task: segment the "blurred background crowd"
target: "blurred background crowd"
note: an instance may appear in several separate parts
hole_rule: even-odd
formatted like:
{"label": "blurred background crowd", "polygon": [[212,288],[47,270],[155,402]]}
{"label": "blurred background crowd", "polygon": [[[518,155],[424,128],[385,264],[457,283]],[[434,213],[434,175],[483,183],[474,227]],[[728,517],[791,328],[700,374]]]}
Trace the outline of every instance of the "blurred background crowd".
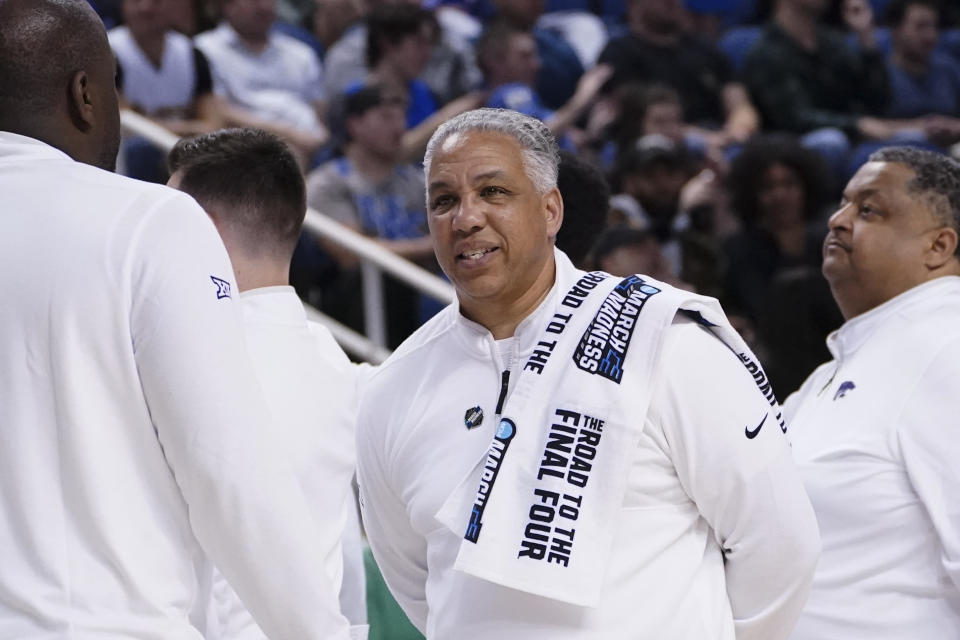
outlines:
{"label": "blurred background crowd", "polygon": [[[566,217],[557,243],[580,267],[622,274],[639,272],[718,298],[763,362],[779,396],[785,397],[827,356],[823,338],[843,322],[819,269],[827,218],[842,196],[843,185],[870,152],[884,145],[908,144],[951,153],[960,136],[960,4],[922,0],[423,0],[90,0],[107,25],[118,64],[118,83],[125,105],[181,136],[232,126],[256,126],[281,135],[297,153],[308,181],[308,204],[322,214],[371,237],[403,257],[437,271],[426,229],[422,156],[427,139],[441,122],[463,111],[483,106],[515,109],[544,120],[565,149],[560,178]],[[357,259],[336,246],[305,233],[297,248],[291,275],[300,297],[350,326],[363,327]],[[396,346],[439,306],[388,278],[385,287],[390,346]],[[122,151],[121,170],[137,178],[165,182],[164,153],[142,140],[127,138]]]}

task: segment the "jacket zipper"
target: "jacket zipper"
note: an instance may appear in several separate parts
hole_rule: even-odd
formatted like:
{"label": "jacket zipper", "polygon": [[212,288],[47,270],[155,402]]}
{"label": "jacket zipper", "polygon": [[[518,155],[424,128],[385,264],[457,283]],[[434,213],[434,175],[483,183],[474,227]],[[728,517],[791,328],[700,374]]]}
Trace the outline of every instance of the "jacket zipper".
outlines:
{"label": "jacket zipper", "polygon": [[496,416],[500,417],[506,398],[509,384],[510,370],[504,370],[501,374],[501,385],[499,397],[496,408]]}

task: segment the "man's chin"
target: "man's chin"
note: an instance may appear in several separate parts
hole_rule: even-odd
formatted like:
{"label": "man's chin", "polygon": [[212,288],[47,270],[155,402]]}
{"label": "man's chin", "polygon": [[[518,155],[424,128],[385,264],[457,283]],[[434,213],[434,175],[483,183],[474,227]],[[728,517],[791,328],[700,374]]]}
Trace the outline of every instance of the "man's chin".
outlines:
{"label": "man's chin", "polygon": [[835,281],[841,279],[846,271],[846,265],[842,260],[842,256],[836,256],[826,255],[822,263],[821,271],[826,280],[831,284]]}

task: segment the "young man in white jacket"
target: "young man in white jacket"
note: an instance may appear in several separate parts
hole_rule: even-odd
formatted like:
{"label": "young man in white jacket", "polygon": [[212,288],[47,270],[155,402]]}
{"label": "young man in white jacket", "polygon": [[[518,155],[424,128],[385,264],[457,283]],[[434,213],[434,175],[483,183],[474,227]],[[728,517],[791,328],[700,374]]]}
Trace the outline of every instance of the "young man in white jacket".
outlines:
{"label": "young man in white jacket", "polygon": [[831,216],[824,246],[823,271],[846,321],[826,342],[835,359],[819,367],[785,404],[794,454],[821,526],[823,549],[810,597],[793,637],[799,640],[860,639],[882,640],[960,638],[960,446],[960,260],[960,164],[942,155],[908,148],[890,148],[874,153],[847,184],[839,209]]}
{"label": "young man in white jacket", "polygon": [[209,557],[218,565],[271,638],[347,640],[349,631],[325,574],[307,504],[268,436],[269,419],[243,341],[229,259],[213,226],[193,200],[166,187],[138,182],[112,174],[120,135],[114,64],[102,23],[85,0],[0,0],[0,293],[0,553],[0,638],[200,640],[198,603],[202,600]]}
{"label": "young man in white jacket", "polygon": [[358,420],[358,474],[363,514],[371,547],[390,589],[415,625],[431,639],[531,638],[771,640],[787,638],[805,600],[819,548],[815,519],[792,462],[777,403],[761,369],[714,302],[639,276],[622,279],[578,270],[552,245],[564,212],[556,182],[558,153],[555,140],[542,122],[508,110],[482,109],[455,118],[436,131],[426,154],[428,220],[438,260],[456,288],[458,299],[405,342],[367,381]]}
{"label": "young man in white jacket", "polygon": [[[212,219],[228,251],[236,276],[245,337],[275,426],[271,435],[282,448],[310,504],[320,535],[313,542],[325,559],[326,577],[339,589],[346,581],[349,592],[361,601],[345,603],[345,610],[362,612],[351,631],[353,639],[366,638],[362,546],[351,546],[345,559],[343,540],[350,526],[350,539],[360,539],[352,481],[354,476],[358,367],[352,364],[325,327],[307,320],[306,312],[288,279],[291,258],[300,233],[306,209],[305,183],[296,159],[281,139],[259,129],[228,129],[180,141],[167,156],[171,177],[168,185],[192,195]],[[218,574],[214,580],[213,607],[219,640],[261,640],[266,639],[226,581]]]}

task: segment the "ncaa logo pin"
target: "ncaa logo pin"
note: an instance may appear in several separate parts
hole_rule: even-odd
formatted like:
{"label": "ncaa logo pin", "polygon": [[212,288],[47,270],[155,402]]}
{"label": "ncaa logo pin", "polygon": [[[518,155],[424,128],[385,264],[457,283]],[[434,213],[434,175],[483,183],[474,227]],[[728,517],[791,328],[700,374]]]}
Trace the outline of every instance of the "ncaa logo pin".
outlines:
{"label": "ncaa logo pin", "polygon": [[484,417],[482,408],[479,405],[474,407],[470,408],[465,412],[464,419],[464,424],[468,430],[475,428],[481,425]]}

